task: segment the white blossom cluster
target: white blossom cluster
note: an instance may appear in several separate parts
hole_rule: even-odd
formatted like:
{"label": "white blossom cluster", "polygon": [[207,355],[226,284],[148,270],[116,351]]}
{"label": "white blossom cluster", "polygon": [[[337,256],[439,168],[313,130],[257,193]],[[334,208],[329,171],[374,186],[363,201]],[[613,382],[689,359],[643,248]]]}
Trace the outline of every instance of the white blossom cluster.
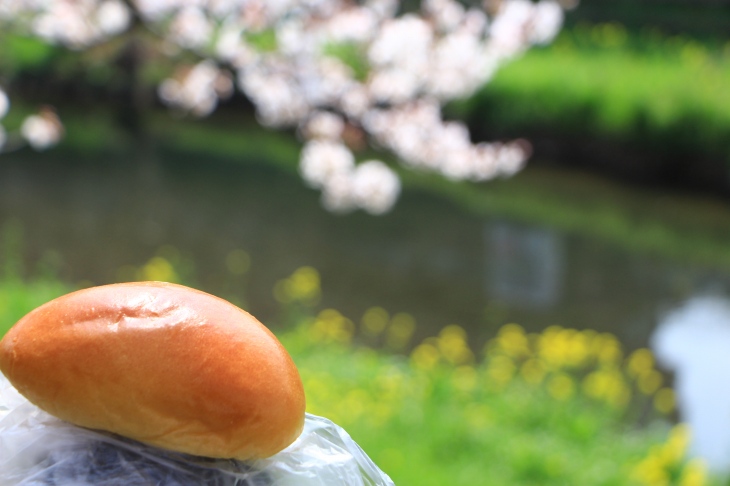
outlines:
{"label": "white blossom cluster", "polygon": [[45,107],[39,113],[28,116],[21,125],[20,130],[22,137],[29,143],[31,147],[37,150],[44,150],[58,143],[63,135],[63,126],[55,113],[51,108]]}
{"label": "white blossom cluster", "polygon": [[235,72],[235,84],[255,105],[260,123],[274,127],[296,127],[305,138],[299,169],[306,183],[321,190],[325,207],[341,211],[359,208],[378,215],[391,209],[400,191],[400,182],[393,170],[379,160],[357,163],[346,133],[357,133],[398,156],[406,166],[434,171],[451,179],[481,181],[517,172],[529,154],[527,143],[472,143],[468,129],[460,122],[443,122],[440,107],[449,100],[468,96],[485,83],[502,62],[517,55],[533,44],[547,43],[558,33],[562,20],[562,9],[556,0],[490,0],[487,8],[469,7],[455,0],[422,0],[419,11],[405,11],[398,0],[130,0],[134,13],[120,0],[3,0],[0,4],[0,17],[29,17],[31,31],[45,39],[78,48],[127,29],[133,14],[162,39],[165,45],[196,52],[204,61],[182,69],[159,87],[159,96],[167,104],[201,117],[213,111],[220,99],[230,96],[233,82],[228,70]]}
{"label": "white blossom cluster", "polygon": [[407,165],[436,172],[452,180],[461,180],[484,181],[500,176],[512,175],[522,168],[529,151],[529,145],[525,142],[519,141],[506,144],[496,143],[484,143],[472,144],[468,129],[463,123],[454,121],[442,122],[439,104],[432,100],[420,100],[400,107],[385,110],[374,109],[367,113],[363,120],[366,130],[381,143],[399,156]]}
{"label": "white blossom cluster", "polygon": [[[8,98],[4,91],[0,88],[0,122],[4,118],[8,111],[10,106],[10,103]],[[4,146],[7,138],[7,135],[4,126],[0,124],[0,150]]]}
{"label": "white blossom cluster", "polygon": [[50,43],[61,44],[74,49],[81,49],[120,33],[127,29],[130,24],[132,13],[122,0],[1,0],[0,5],[0,20],[15,23],[26,22],[32,34]]}
{"label": "white blossom cluster", "polygon": [[224,71],[219,70],[213,61],[205,60],[190,68],[184,68],[175,76],[167,79],[159,86],[158,93],[163,102],[171,106],[190,112],[196,116],[207,116],[215,110],[219,99],[225,99],[232,95],[234,87],[231,77]]}
{"label": "white blossom cluster", "polygon": [[400,192],[400,181],[394,172],[382,162],[377,160],[369,160],[356,165],[353,153],[339,140],[315,139],[307,142],[303,148],[300,164],[300,171],[305,181],[312,186],[322,190],[322,201],[324,206],[331,211],[345,211],[357,208],[361,208],[372,214],[383,214],[392,208]]}
{"label": "white blossom cluster", "polygon": [[[63,134],[63,126],[54,111],[48,107],[44,107],[38,113],[27,116],[22,123],[20,130],[20,138],[36,150],[43,150],[52,146],[59,142]],[[0,87],[0,122],[2,122],[10,107],[10,102],[6,93]],[[13,148],[9,142],[9,136],[4,126],[0,123],[0,153]]]}

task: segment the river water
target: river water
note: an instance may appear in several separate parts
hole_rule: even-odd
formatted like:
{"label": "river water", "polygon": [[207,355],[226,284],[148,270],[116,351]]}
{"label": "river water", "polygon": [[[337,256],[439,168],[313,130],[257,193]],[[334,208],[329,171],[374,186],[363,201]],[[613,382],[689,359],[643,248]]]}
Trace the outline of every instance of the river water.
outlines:
{"label": "river water", "polygon": [[[551,226],[524,224],[501,217],[476,216],[437,196],[406,190],[394,211],[380,218],[364,214],[334,215],[321,210],[318,193],[306,188],[298,178],[261,165],[232,163],[161,153],[143,160],[127,159],[89,160],[54,151],[39,155],[24,152],[4,155],[0,167],[0,225],[22,235],[18,252],[28,273],[50,266],[61,279],[82,285],[116,282],[161,252],[176,255],[188,276],[187,283],[241,303],[264,322],[272,322],[279,311],[271,289],[300,266],[312,266],[320,272],[323,292],[321,307],[334,307],[357,322],[367,308],[379,305],[391,313],[408,312],[416,318],[419,339],[455,322],[464,327],[477,348],[503,324],[514,321],[533,331],[551,325],[613,332],[630,349],[651,345],[666,368],[675,373],[683,416],[698,423],[694,448],[722,468],[730,456],[730,436],[719,437],[710,417],[724,417],[730,408],[730,393],[712,393],[715,389],[729,390],[724,363],[730,355],[730,272],[678,263],[625,250],[600,240],[567,233]],[[251,257],[250,269],[243,275],[230,274],[225,257],[242,249]]]}

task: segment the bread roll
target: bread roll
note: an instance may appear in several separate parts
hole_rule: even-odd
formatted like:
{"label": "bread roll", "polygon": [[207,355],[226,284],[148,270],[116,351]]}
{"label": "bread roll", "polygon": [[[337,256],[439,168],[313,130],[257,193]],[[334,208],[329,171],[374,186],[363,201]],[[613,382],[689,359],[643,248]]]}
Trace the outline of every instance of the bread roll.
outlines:
{"label": "bread roll", "polygon": [[305,401],[301,379],[291,358],[273,334],[250,314],[217,297],[179,285],[156,282],[143,282],[109,285],[81,290],[61,297],[34,310],[18,322],[0,342],[0,370],[26,398],[48,413],[79,426],[108,431],[162,448],[201,456],[247,460],[271,456],[291,444],[303,430]]}

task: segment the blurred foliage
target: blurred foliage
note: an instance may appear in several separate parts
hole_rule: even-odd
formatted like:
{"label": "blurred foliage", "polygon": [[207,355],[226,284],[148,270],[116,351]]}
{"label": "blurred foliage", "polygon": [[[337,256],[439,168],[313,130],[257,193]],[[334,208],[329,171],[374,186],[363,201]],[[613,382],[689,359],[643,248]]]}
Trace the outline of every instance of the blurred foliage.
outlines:
{"label": "blurred foliage", "polygon": [[105,42],[80,50],[67,49],[26,35],[6,25],[0,36],[0,81],[14,103],[36,104],[47,103],[54,104],[72,103],[78,107],[86,105],[98,106],[102,104],[119,111],[120,98],[122,106],[136,96],[134,103],[149,108],[154,107],[153,98],[156,87],[180,65],[197,61],[197,57],[189,52],[167,48],[150,32],[139,27]]}
{"label": "blurred foliage", "polygon": [[244,38],[252,47],[261,52],[272,52],[278,49],[278,43],[276,33],[273,29],[268,29],[257,32],[248,32],[244,33]]}
{"label": "blurred foliage", "polygon": [[0,68],[6,76],[27,69],[33,69],[51,62],[52,58],[57,54],[58,49],[51,45],[36,38],[24,37],[5,32],[1,32],[0,38],[3,48],[0,52]]}
{"label": "blurred foliage", "polygon": [[363,50],[362,46],[352,42],[340,42],[338,43],[330,43],[324,46],[324,54],[340,60],[351,69],[356,80],[363,82],[367,79],[369,72],[369,67],[366,53]]}

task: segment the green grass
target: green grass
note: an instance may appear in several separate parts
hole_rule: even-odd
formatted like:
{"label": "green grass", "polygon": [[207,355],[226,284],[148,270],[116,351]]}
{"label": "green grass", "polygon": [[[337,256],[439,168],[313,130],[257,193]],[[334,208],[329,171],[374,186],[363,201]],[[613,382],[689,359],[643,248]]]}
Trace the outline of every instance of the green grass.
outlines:
{"label": "green grass", "polygon": [[10,327],[31,310],[40,305],[68,292],[71,288],[59,282],[51,280],[35,280],[31,282],[25,282],[18,279],[1,279],[0,284],[0,336],[4,335]]}
{"label": "green grass", "polygon": [[578,138],[582,136],[597,136],[627,141],[661,152],[679,148],[730,157],[730,93],[724,87],[730,77],[730,44],[703,42],[687,37],[663,35],[654,29],[632,34],[617,24],[582,24],[562,33],[552,46],[533,50],[499,70],[493,80],[471,99],[456,103],[451,111],[469,119],[472,125],[478,126],[483,123],[510,132],[539,129],[562,133]]}
{"label": "green grass", "polygon": [[34,270],[35,279],[27,280],[22,277],[26,270],[20,256],[22,244],[22,227],[16,222],[11,220],[0,227],[0,336],[4,335],[8,329],[28,312],[38,306],[71,290],[69,286],[61,282],[53,276],[53,265],[50,258],[42,259]]}

